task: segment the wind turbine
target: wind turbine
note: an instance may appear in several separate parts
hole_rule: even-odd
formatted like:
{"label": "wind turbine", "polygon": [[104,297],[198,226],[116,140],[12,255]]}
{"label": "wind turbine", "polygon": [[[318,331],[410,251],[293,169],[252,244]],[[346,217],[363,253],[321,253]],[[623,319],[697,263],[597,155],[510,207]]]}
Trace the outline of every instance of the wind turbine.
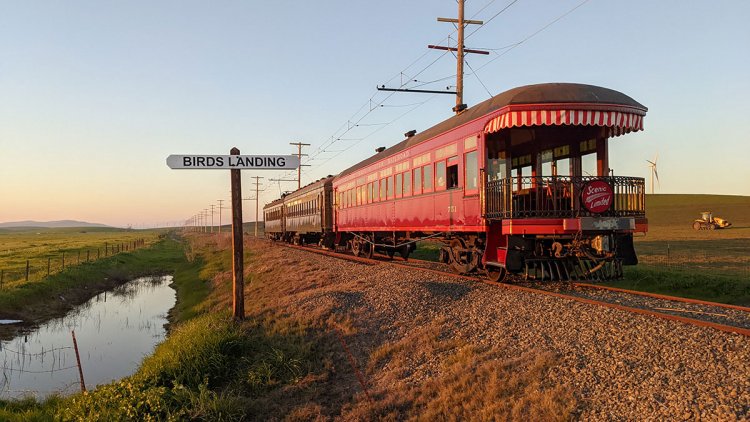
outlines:
{"label": "wind turbine", "polygon": [[651,193],[653,196],[654,192],[654,179],[656,179],[658,185],[659,184],[660,186],[659,181],[657,167],[658,153],[657,153],[653,161],[649,160],[646,160],[651,170]]}

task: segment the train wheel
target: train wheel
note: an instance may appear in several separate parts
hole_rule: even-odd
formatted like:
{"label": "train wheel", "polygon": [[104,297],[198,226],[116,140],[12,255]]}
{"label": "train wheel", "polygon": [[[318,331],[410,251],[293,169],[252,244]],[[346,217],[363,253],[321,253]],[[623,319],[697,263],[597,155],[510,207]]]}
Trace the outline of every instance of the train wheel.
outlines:
{"label": "train wheel", "polygon": [[356,238],[351,241],[351,249],[354,256],[358,257],[362,254],[363,250],[362,249],[362,245],[363,245],[361,240],[357,238]]}
{"label": "train wheel", "polygon": [[471,271],[472,267],[472,263],[471,254],[466,249],[465,243],[460,239],[453,239],[450,243],[449,263],[454,272],[461,274],[465,274]]}
{"label": "train wheel", "polygon": [[405,261],[407,261],[411,251],[411,247],[407,244],[408,245],[403,245],[398,248],[399,253]]}
{"label": "train wheel", "polygon": [[363,254],[364,257],[370,259],[373,257],[374,249],[374,245],[373,243],[374,237],[372,238],[369,236],[365,235],[361,240],[362,244],[362,248]]}
{"label": "train wheel", "polygon": [[504,268],[500,267],[488,266],[486,270],[487,275],[491,282],[503,282],[507,277],[508,271]]}
{"label": "train wheel", "polygon": [[697,221],[693,223],[693,229],[696,230],[700,230],[701,228],[701,224]]}
{"label": "train wheel", "polygon": [[395,255],[396,250],[394,248],[390,247],[388,247],[385,252],[386,252],[386,255],[390,258],[388,259],[393,259]]}

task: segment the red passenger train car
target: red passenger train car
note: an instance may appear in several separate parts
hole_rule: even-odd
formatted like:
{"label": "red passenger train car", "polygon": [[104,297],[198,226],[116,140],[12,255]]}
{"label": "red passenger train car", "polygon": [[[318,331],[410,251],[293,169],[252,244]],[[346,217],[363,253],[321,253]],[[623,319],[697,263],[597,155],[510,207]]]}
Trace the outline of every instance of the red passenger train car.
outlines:
{"label": "red passenger train car", "polygon": [[[332,207],[334,218],[333,230],[321,236],[323,246],[347,246],[357,255],[371,256],[377,250],[392,256],[397,252],[406,258],[415,247],[416,241],[430,238],[444,243],[440,257],[459,273],[485,270],[493,280],[502,280],[509,272],[533,279],[608,279],[622,276],[622,265],[637,264],[632,234],[646,231],[644,178],[616,176],[609,166],[608,143],[611,138],[642,129],[647,108],[620,92],[596,86],[565,83],[550,83],[513,88],[420,133],[409,132],[403,141],[347,169],[332,180],[334,202],[321,204]],[[584,174],[583,161],[595,163],[595,174]]]}

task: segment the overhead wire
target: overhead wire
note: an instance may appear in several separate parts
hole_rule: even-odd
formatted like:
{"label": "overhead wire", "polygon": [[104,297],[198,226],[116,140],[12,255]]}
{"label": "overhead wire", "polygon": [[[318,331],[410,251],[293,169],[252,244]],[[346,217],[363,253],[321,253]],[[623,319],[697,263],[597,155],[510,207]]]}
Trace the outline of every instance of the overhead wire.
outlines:
{"label": "overhead wire", "polygon": [[[358,127],[379,126],[376,130],[364,136],[342,150],[336,150],[334,155],[310,167],[314,168],[324,165],[344,152],[372,136],[434,98],[435,94],[421,103],[416,103],[415,107],[410,109],[389,122],[374,124],[361,123],[375,110],[386,107],[398,107],[383,104],[396,93],[392,91],[379,101],[374,100],[381,91],[376,91],[348,120],[337,129],[331,137],[306,158],[305,164],[315,161],[321,154],[328,153],[328,148],[340,140],[344,140],[343,136]],[[475,69],[466,60],[465,62],[471,71],[470,75],[475,77],[491,98],[491,92],[479,77],[478,72],[501,57],[518,47],[575,11],[590,0],[584,0],[574,7],[554,19],[536,31],[519,41],[499,48],[489,48],[483,49],[495,52],[504,51]],[[417,63],[430,53],[428,50],[388,80],[387,84],[395,79],[401,78],[399,89],[416,81],[415,88],[455,78],[455,74],[426,82],[417,81],[416,78],[447,55],[449,51],[443,53],[404,81],[402,76]],[[479,31],[520,0],[513,0],[488,19],[480,26],[463,38],[467,39]],[[477,16],[497,0],[491,0],[472,15],[472,19]],[[453,30],[447,37],[442,38],[450,41],[451,37],[457,30]],[[369,104],[370,108],[361,116],[356,118]],[[287,171],[286,176],[292,173]],[[411,105],[405,105],[401,107],[408,107]],[[375,101],[375,107],[371,106]]]}

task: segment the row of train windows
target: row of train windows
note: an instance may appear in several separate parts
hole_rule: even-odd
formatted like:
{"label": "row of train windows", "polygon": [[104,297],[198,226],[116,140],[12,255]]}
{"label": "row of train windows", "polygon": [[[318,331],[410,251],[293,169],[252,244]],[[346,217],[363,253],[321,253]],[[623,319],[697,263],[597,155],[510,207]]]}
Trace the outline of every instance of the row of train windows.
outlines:
{"label": "row of train windows", "polygon": [[267,212],[266,213],[265,217],[265,221],[268,221],[281,220],[282,216],[282,212],[280,208],[275,210]]}
{"label": "row of train windows", "polygon": [[[399,198],[442,190],[460,188],[462,183],[459,174],[459,162],[458,155],[450,158],[420,167],[359,186],[343,192],[338,192],[338,207],[347,208],[395,198]],[[478,185],[478,171],[477,150],[465,154],[463,186],[467,193],[473,193],[477,191]]]}
{"label": "row of train windows", "polygon": [[290,217],[295,217],[309,215],[313,215],[319,212],[319,204],[318,197],[314,199],[308,201],[290,205],[287,204],[286,215]]}

